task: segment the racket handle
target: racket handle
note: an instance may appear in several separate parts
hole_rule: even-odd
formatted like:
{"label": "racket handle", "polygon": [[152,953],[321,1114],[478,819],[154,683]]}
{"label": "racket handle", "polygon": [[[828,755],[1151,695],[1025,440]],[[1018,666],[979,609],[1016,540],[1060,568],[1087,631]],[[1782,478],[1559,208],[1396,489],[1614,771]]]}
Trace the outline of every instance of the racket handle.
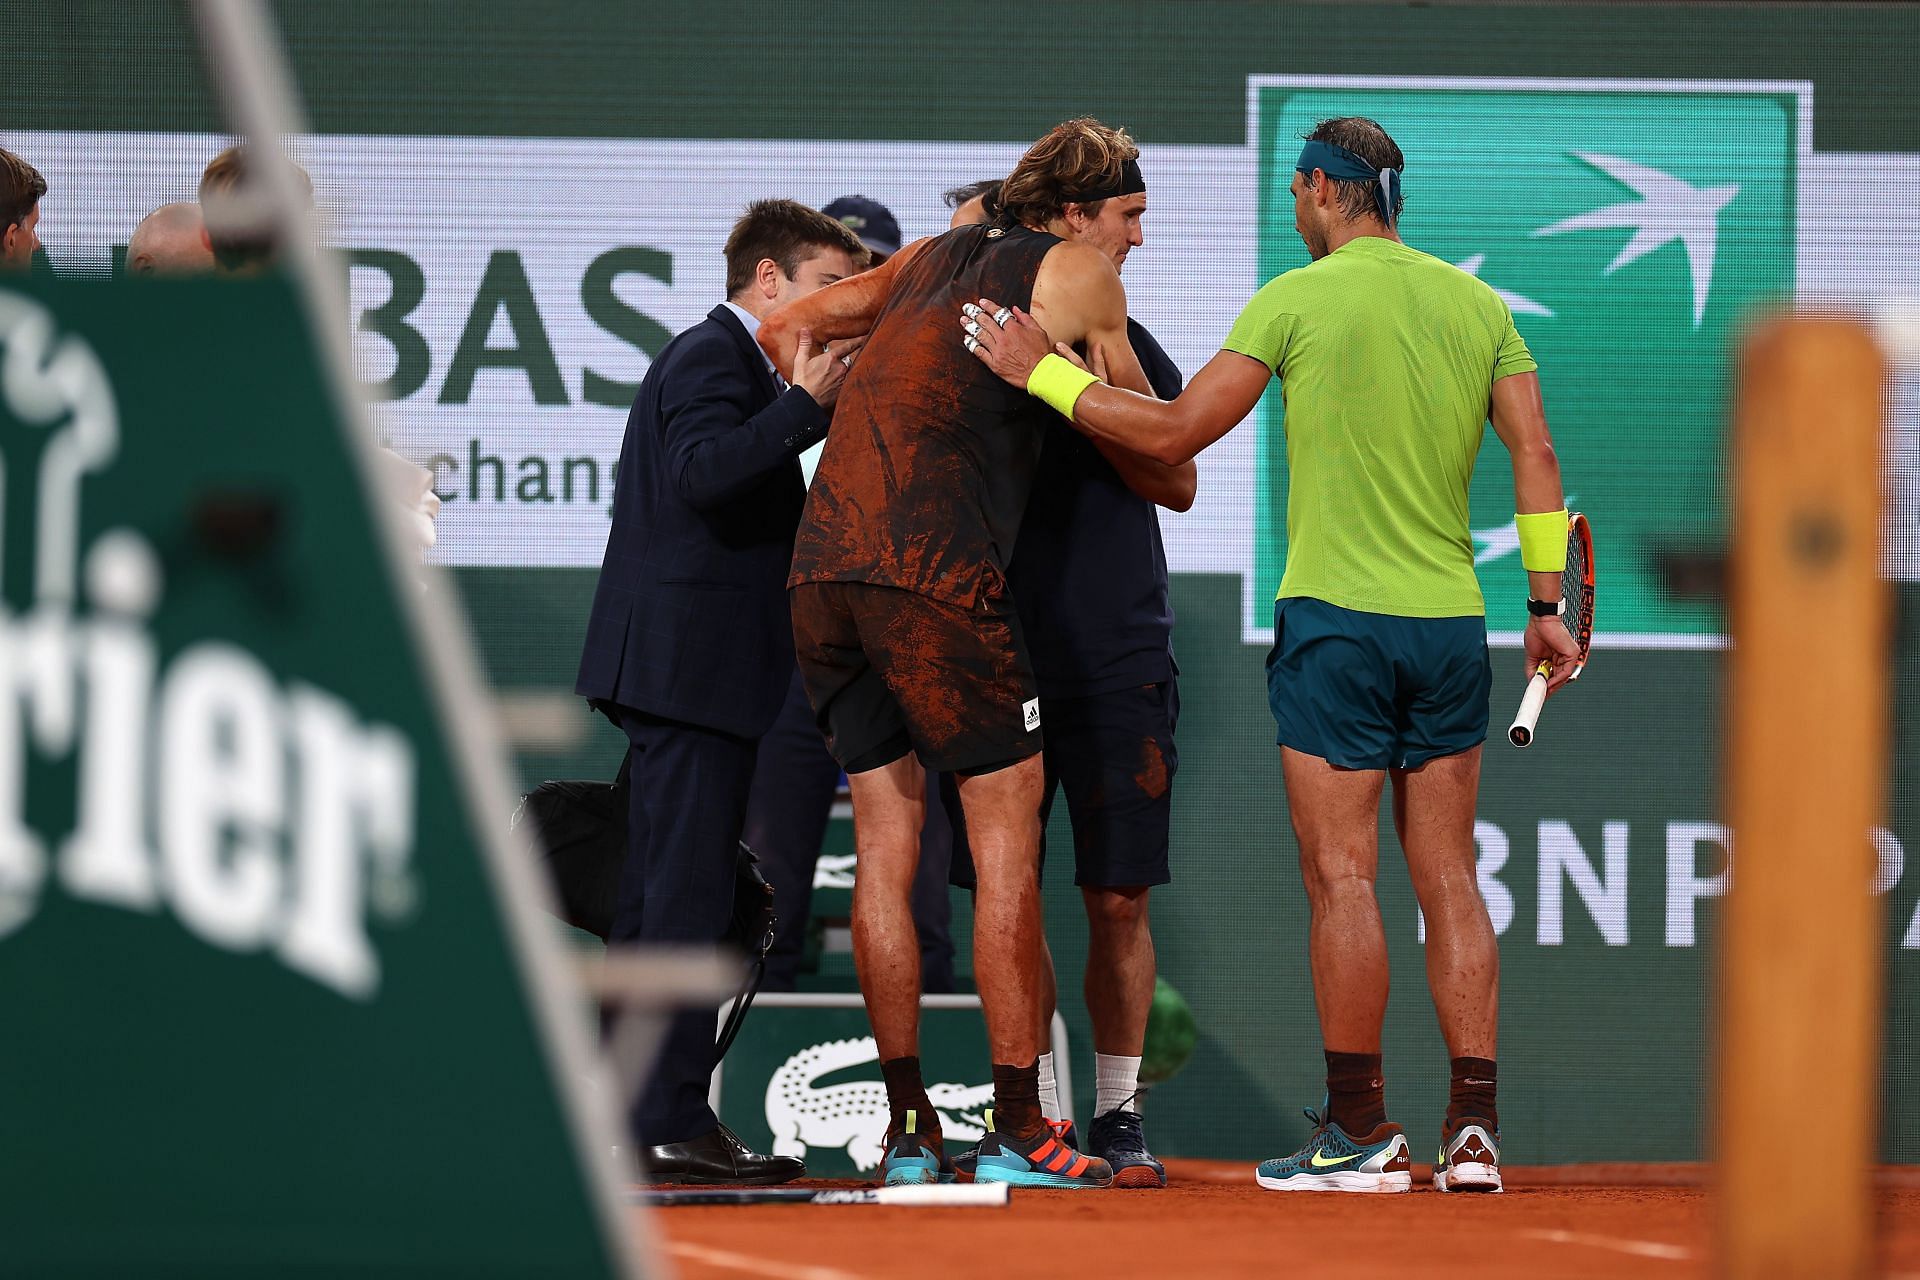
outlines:
{"label": "racket handle", "polygon": [[1533,740],[1535,727],[1547,695],[1548,677],[1551,667],[1549,663],[1542,662],[1529,682],[1518,712],[1509,730],[1509,740],[1514,746],[1523,748],[1529,746]]}

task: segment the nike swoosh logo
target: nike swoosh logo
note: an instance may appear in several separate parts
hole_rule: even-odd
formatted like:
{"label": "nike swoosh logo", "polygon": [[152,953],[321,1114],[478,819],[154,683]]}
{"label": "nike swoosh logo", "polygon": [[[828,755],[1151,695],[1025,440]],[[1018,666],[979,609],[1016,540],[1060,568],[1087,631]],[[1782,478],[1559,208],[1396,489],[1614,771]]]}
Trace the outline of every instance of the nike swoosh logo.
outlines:
{"label": "nike swoosh logo", "polygon": [[1359,1153],[1335,1159],[1325,1159],[1322,1152],[1316,1151],[1311,1158],[1311,1166],[1317,1168],[1324,1168],[1344,1164],[1360,1158]]}

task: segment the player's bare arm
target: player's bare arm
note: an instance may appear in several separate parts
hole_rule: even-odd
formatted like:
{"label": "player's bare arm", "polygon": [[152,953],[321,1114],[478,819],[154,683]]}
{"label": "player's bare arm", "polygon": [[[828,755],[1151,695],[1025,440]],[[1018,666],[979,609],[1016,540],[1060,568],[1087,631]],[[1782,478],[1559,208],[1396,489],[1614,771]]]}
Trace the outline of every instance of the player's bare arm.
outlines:
{"label": "player's bare arm", "polygon": [[[1221,351],[1198,372],[1181,395],[1169,403],[1115,384],[1101,383],[1088,387],[1074,404],[1073,425],[1091,438],[1114,444],[1169,466],[1183,466],[1252,413],[1272,374],[1262,362],[1235,352]],[[1017,308],[1010,309],[1005,324],[995,324],[991,317],[1002,309],[999,304],[982,298],[977,305],[985,314],[976,324],[970,349],[997,374],[1016,387],[1026,387],[1035,366],[1055,348],[1042,322]]]}
{"label": "player's bare arm", "polygon": [[858,348],[854,341],[864,339],[887,300],[900,271],[924,249],[930,238],[909,244],[877,268],[849,277],[807,296],[773,309],[762,321],[756,336],[759,344],[776,368],[792,382],[800,332],[807,329],[816,343],[832,346],[835,355],[851,356]]}
{"label": "player's bare arm", "polygon": [[[1559,464],[1547,422],[1538,375],[1528,372],[1501,378],[1493,382],[1489,416],[1496,433],[1510,453],[1515,485],[1515,511],[1525,513],[1560,511],[1565,505]],[[1550,694],[1570,679],[1579,659],[1578,647],[1564,625],[1554,618],[1531,616],[1524,637],[1527,678],[1543,660],[1552,663],[1548,689]],[[1529,572],[1530,595],[1538,600],[1556,600],[1562,593],[1561,575],[1554,572]]]}
{"label": "player's bare arm", "polygon": [[[1127,303],[1123,284],[1109,257],[1091,246],[1067,242],[1050,251],[1034,281],[1033,302],[1034,317],[1049,334],[1059,334],[1075,363],[1082,363],[1071,352],[1072,344],[1083,341],[1089,357],[1085,366],[1105,380],[1150,397],[1151,387],[1127,336]],[[1179,512],[1191,509],[1197,489],[1197,471],[1190,459],[1171,464],[1096,435],[1093,441],[1131,490],[1144,499]]]}

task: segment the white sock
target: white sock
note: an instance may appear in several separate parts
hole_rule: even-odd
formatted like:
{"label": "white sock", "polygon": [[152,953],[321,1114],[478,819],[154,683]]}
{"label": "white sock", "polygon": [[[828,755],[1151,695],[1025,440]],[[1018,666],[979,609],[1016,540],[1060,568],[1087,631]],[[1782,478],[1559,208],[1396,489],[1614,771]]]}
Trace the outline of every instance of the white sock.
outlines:
{"label": "white sock", "polygon": [[1142,1061],[1140,1056],[1120,1056],[1095,1053],[1096,1084],[1096,1101],[1094,1115],[1098,1117],[1119,1109],[1125,1109],[1140,1115],[1144,1098],[1140,1094],[1139,1073]]}
{"label": "white sock", "polygon": [[1051,1119],[1060,1118],[1060,1112],[1053,1056],[1051,1051],[1038,1055],[1039,1098],[1041,1111],[1044,1117]]}

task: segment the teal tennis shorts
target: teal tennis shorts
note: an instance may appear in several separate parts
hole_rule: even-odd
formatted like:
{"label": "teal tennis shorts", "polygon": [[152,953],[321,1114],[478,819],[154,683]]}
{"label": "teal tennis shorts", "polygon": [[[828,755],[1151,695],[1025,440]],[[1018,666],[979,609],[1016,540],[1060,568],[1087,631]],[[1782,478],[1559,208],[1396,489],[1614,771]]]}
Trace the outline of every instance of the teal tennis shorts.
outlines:
{"label": "teal tennis shorts", "polygon": [[1266,663],[1270,707],[1277,723],[1277,743],[1348,769],[1406,769],[1483,744],[1489,728],[1492,670],[1483,617],[1414,618],[1359,612],[1309,598],[1282,598],[1274,606],[1275,642]]}

